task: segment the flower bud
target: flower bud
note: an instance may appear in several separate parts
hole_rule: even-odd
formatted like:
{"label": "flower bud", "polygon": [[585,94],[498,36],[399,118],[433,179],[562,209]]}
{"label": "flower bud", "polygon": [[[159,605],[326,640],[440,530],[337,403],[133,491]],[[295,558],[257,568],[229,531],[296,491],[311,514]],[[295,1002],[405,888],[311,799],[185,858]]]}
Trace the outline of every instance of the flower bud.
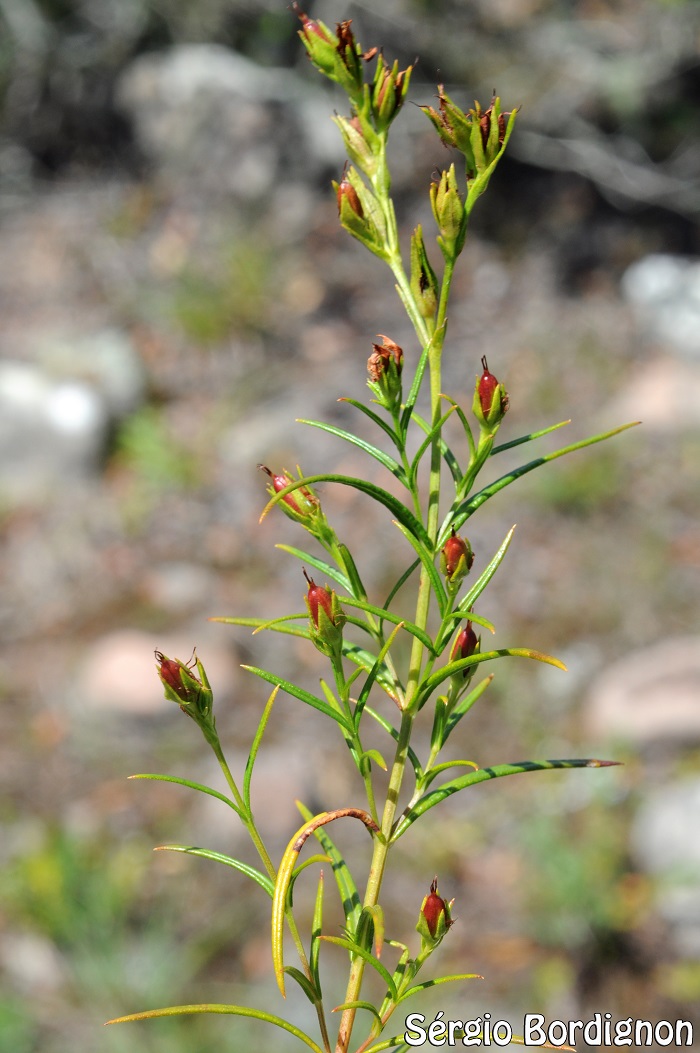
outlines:
{"label": "flower bud", "polygon": [[482,376],[477,378],[473,403],[473,411],[483,428],[488,431],[495,431],[507,411],[509,404],[509,399],[504,387],[488,369],[486,357],[482,356],[481,360],[483,371]]}
{"label": "flower bud", "polygon": [[375,394],[379,403],[390,411],[400,406],[402,393],[401,376],[403,365],[403,349],[384,334],[378,334],[383,344],[373,343],[373,354],[368,358],[367,366],[370,378],[368,385]]}
{"label": "flower bud", "polygon": [[411,241],[411,288],[422,316],[427,319],[433,319],[438,305],[439,285],[434,271],[429,261],[423,238],[422,228],[419,224],[414,231]]}
{"label": "flower bud", "polygon": [[336,190],[339,216],[343,219],[343,214],[344,208],[348,208],[360,219],[364,219],[364,212],[358,195],[355,189],[349,181],[343,176],[340,183],[336,184]]}
{"label": "flower bud", "polygon": [[308,590],[305,599],[310,618],[310,629],[312,641],[321,652],[327,655],[340,655],[342,646],[342,631],[346,618],[335,593],[327,588],[319,586],[308,575],[304,569],[304,576],[308,584]]}
{"label": "flower bud", "polygon": [[461,251],[466,233],[466,222],[464,210],[464,202],[459,192],[454,164],[448,170],[441,173],[439,181],[431,183],[430,198],[434,217],[440,233],[438,241],[445,257],[450,258]]}
{"label": "flower bud", "polygon": [[165,698],[175,702],[198,723],[213,723],[212,711],[213,695],[203,665],[194,652],[190,662],[184,663],[177,659],[171,659],[156,649],[157,671],[165,691]]}
{"label": "flower bud", "polygon": [[398,112],[406,96],[413,67],[409,66],[406,70],[399,71],[398,60],[390,68],[381,54],[377,66],[372,94],[372,107],[377,129],[381,131],[387,128]]}
{"label": "flower bud", "polygon": [[437,876],[431,883],[429,894],[423,899],[416,929],[422,935],[422,947],[421,954],[425,956],[437,947],[452,924],[451,909],[454,900],[447,902],[438,893]]}
{"label": "flower bud", "polygon": [[[281,505],[283,511],[296,521],[306,522],[310,518],[320,513],[320,502],[308,487],[300,487],[282,498]],[[258,468],[266,473],[270,479],[272,485],[268,490],[269,494],[278,493],[294,481],[293,477],[285,471],[280,475],[276,475],[266,466],[259,463]]]}
{"label": "flower bud", "polygon": [[[450,662],[459,661],[478,653],[480,648],[480,641],[473,629],[471,621],[467,621],[456,637],[450,655]],[[470,682],[474,674],[475,668],[469,666],[453,674],[452,681],[454,688],[461,692]]]}
{"label": "flower bud", "polygon": [[294,2],[292,5],[302,24],[299,35],[306,48],[309,57],[318,70],[335,80],[337,46],[337,39],[330,29],[322,22],[313,20],[300,10],[298,3]]}
{"label": "flower bud", "polygon": [[453,526],[451,536],[446,542],[441,551],[441,569],[450,584],[458,584],[471,568],[474,557],[469,541],[456,534]]}

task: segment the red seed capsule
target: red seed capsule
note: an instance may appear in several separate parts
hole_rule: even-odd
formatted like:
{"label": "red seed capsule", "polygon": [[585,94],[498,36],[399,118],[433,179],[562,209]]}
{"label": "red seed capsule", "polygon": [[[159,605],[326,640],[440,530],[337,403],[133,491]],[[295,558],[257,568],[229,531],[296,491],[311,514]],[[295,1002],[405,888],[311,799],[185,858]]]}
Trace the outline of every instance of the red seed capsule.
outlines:
{"label": "red seed capsule", "polygon": [[303,572],[308,584],[307,600],[312,621],[318,630],[320,627],[320,609],[322,608],[330,621],[334,624],[332,605],[332,595],[329,590],[316,584],[313,579],[309,577],[305,570]]}
{"label": "red seed capsule", "polygon": [[478,391],[482,412],[484,417],[488,417],[492,405],[494,394],[499,384],[497,378],[489,372],[487,362],[486,356],[482,356],[481,362],[483,368],[483,372],[478,384]]}
{"label": "red seed capsule", "polygon": [[447,929],[453,924],[452,920],[450,916],[450,909],[449,904],[438,894],[437,876],[432,882],[430,888],[430,892],[424,901],[422,908],[422,913],[428,927],[430,934],[434,937],[436,933],[441,915],[444,915],[445,927]]}
{"label": "red seed capsule", "polygon": [[[472,627],[472,622],[468,620],[466,624],[459,633],[454,642],[450,656],[450,661],[457,661],[469,657],[474,654],[478,644],[478,639]],[[464,678],[472,674],[472,669],[468,667],[461,671]]]}
{"label": "red seed capsule", "polygon": [[442,571],[451,582],[460,567],[460,562],[464,557],[463,570],[464,575],[471,569],[474,557],[468,541],[456,534],[453,527],[452,532],[441,551],[442,559]]}

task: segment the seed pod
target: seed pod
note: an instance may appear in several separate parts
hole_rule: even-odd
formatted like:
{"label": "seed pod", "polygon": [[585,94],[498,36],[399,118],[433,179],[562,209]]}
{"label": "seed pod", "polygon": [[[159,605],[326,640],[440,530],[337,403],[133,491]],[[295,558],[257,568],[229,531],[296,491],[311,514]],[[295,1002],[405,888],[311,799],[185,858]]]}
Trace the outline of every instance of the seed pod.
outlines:
{"label": "seed pod", "polygon": [[454,900],[447,902],[439,894],[437,876],[431,884],[429,893],[423,900],[416,929],[421,935],[422,939],[421,956],[426,957],[437,947],[452,924],[451,909]]}
{"label": "seed pod", "polygon": [[441,551],[441,566],[442,572],[451,584],[458,584],[471,568],[474,557],[469,541],[456,534],[453,526],[451,536],[446,542]]}
{"label": "seed pod", "polygon": [[489,370],[486,357],[482,356],[481,362],[483,370],[481,376],[477,378],[472,410],[482,426],[486,431],[491,432],[496,430],[507,410],[509,405],[509,399],[505,388]]}
{"label": "seed pod", "polygon": [[315,646],[325,655],[339,657],[342,652],[342,632],[346,619],[335,592],[316,584],[304,570],[304,576],[308,584],[308,588],[305,600],[310,619],[310,635]]}

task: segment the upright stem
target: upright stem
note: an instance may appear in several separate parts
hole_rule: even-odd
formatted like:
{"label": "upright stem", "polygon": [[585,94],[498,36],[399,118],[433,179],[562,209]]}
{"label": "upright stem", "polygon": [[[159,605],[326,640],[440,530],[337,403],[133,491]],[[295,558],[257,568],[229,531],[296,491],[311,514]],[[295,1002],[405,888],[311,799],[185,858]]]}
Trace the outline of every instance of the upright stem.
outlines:
{"label": "upright stem", "polygon": [[[414,718],[413,703],[419,685],[424,649],[419,639],[414,636],[410,660],[405,702],[382,820],[380,833],[376,836],[363,905],[372,906],[378,902],[392,836],[392,830],[405,771]],[[429,352],[431,424],[434,428],[441,416],[441,359],[445,333],[446,310],[455,261],[448,260],[445,267],[434,337]],[[434,545],[438,533],[441,465],[440,437],[437,432],[432,442],[427,515],[427,531]],[[392,267],[404,303],[413,305],[413,310],[408,311],[419,335],[428,344],[431,340],[430,328],[417,310],[403,267]],[[427,572],[422,567],[418,589],[415,623],[424,630],[427,626],[430,607],[431,587]],[[351,968],[344,1002],[359,1001],[363,977],[365,961],[356,955]],[[343,1011],[335,1053],[347,1053],[357,1010],[349,1008]]]}

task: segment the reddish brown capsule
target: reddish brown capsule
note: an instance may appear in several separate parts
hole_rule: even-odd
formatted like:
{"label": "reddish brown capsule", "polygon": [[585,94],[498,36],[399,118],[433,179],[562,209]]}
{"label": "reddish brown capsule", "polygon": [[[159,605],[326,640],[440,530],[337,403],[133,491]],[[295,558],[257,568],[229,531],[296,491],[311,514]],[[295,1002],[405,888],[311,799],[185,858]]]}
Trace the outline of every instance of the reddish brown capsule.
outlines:
{"label": "reddish brown capsule", "polygon": [[[300,487],[296,490],[284,496],[282,500],[291,510],[301,516],[307,516],[318,507],[318,501],[306,487]],[[274,492],[278,493],[295,480],[287,474],[276,475],[265,465],[259,463],[258,468],[266,473],[270,479]]]}
{"label": "reddish brown capsule", "polygon": [[169,658],[157,649],[155,655],[158,664],[157,670],[162,683],[174,693],[178,700],[185,704],[190,703],[195,695],[194,689],[183,682],[182,673],[186,672],[189,678],[199,684],[200,682],[192,670],[196,667],[196,658],[194,657],[186,664],[178,660]]}
{"label": "reddish brown capsule", "polygon": [[337,187],[337,200],[339,213],[342,217],[342,210],[343,200],[347,201],[348,204],[354,213],[361,219],[364,217],[364,212],[358,195],[355,189],[344,175]]}
{"label": "reddish brown capsule", "polygon": [[[467,621],[465,626],[461,629],[454,642],[450,656],[450,661],[454,662],[472,656],[476,651],[478,644],[478,639],[472,627],[471,621]],[[468,667],[462,671],[463,678],[471,675],[472,669]]]}
{"label": "reddish brown capsule", "polygon": [[314,624],[317,629],[321,628],[319,610],[323,609],[330,622],[334,623],[332,600],[332,595],[329,590],[316,584],[313,579],[309,577],[305,570],[303,572],[308,584],[307,600],[311,618]]}
{"label": "reddish brown capsule", "polygon": [[456,534],[453,526],[451,536],[446,542],[441,551],[441,558],[442,570],[450,582],[459,573],[460,580],[472,567],[474,556],[471,547],[468,541]]}
{"label": "reddish brown capsule", "polygon": [[478,384],[478,391],[481,407],[484,417],[488,417],[492,405],[494,394],[499,384],[497,378],[489,372],[487,362],[486,356],[482,356],[481,363],[483,368],[483,372]]}
{"label": "reddish brown capsule", "polygon": [[430,888],[430,892],[424,901],[422,908],[422,913],[431,936],[435,938],[441,915],[444,919],[445,929],[449,929],[453,922],[450,915],[450,908],[448,903],[439,895],[437,890],[438,886],[436,877],[432,882]]}

